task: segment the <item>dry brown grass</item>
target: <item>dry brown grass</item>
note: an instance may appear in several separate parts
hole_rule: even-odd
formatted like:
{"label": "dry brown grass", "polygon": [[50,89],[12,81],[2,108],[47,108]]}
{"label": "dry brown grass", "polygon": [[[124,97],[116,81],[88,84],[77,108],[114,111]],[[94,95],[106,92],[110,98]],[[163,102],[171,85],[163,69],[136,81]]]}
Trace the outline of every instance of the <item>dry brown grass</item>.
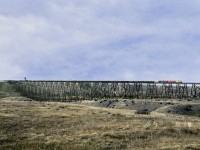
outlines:
{"label": "dry brown grass", "polygon": [[0,100],[0,149],[70,149],[131,149],[161,149],[166,150],[177,149],[200,149],[200,118],[196,117],[183,116],[179,115],[169,115],[153,112],[149,115],[136,114],[134,110],[125,110],[105,108],[100,108],[78,104],[68,103],[46,102],[37,102],[33,101],[29,102],[11,100],[7,99],[8,100]]}

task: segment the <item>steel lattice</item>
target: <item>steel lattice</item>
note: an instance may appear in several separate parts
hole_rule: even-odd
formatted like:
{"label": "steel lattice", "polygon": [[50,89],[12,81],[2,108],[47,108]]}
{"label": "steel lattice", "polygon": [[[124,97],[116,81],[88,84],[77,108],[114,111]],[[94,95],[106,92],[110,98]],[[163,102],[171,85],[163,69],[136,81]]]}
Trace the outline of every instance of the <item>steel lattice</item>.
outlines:
{"label": "steel lattice", "polygon": [[61,101],[65,101],[81,99],[89,99],[112,98],[134,98],[138,99],[157,98],[200,98],[200,83],[157,83],[141,81],[33,81],[25,80],[23,81],[8,81],[8,83],[13,84],[16,89],[24,96],[35,99],[42,100]]}

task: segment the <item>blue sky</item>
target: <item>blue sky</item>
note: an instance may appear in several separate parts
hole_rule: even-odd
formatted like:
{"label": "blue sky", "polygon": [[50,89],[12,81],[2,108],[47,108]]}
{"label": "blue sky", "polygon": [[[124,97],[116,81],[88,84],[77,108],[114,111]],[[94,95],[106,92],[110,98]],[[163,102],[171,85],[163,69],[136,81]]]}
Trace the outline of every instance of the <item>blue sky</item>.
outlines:
{"label": "blue sky", "polygon": [[171,80],[175,79],[182,80],[187,82],[191,81],[200,82],[200,1],[198,0],[133,0],[68,0],[0,0],[0,80],[13,79],[23,79],[26,75],[27,79],[38,80],[143,80]]}

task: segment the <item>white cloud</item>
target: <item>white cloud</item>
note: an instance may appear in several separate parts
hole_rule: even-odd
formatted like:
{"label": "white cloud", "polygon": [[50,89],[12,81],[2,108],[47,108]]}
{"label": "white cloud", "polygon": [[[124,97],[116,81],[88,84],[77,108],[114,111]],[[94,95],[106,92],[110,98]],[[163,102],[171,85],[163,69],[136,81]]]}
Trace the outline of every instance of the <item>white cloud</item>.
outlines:
{"label": "white cloud", "polygon": [[[42,1],[37,0],[33,1],[17,0],[14,6],[11,2],[0,2],[0,69],[5,71],[0,74],[0,79],[16,79],[26,77],[33,79],[70,79],[125,80],[138,80],[175,79],[179,79],[187,81],[200,81],[198,69],[200,64],[197,60],[199,59],[199,44],[200,30],[198,27],[200,24],[199,18],[200,11],[198,7],[200,3],[196,0],[189,2],[185,0],[181,1],[177,0],[162,1],[154,0],[147,1],[125,0],[126,1],[114,0],[107,1],[103,0],[69,1],[59,0],[61,1],[47,0]],[[187,73],[192,71],[192,75]]]}

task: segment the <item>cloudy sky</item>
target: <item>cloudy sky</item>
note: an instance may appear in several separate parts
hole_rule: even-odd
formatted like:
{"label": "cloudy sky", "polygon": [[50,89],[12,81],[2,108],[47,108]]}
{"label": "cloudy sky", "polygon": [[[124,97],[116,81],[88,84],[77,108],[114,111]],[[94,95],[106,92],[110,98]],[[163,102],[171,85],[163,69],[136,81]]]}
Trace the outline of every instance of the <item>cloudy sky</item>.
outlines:
{"label": "cloudy sky", "polygon": [[185,81],[200,82],[200,0],[100,0],[0,0],[0,80],[16,79],[16,80],[25,78],[33,80],[130,80],[160,80],[177,79]]}

